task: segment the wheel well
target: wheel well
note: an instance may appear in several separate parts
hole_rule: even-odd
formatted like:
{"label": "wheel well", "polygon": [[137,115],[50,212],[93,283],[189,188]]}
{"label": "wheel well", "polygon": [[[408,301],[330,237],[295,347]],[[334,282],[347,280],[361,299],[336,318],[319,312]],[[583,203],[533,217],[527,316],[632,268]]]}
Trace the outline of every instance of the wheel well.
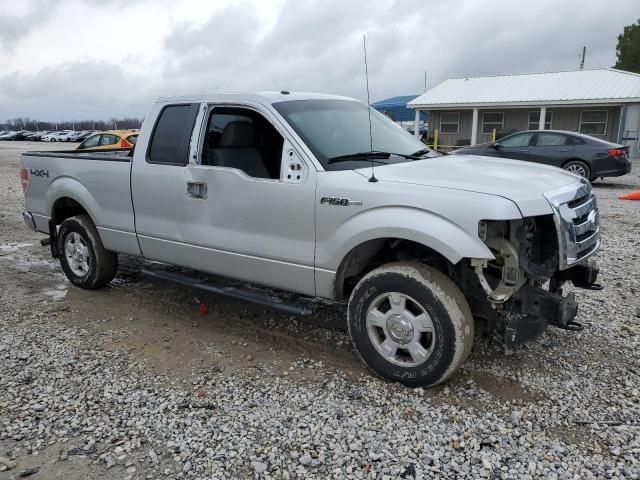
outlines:
{"label": "wheel well", "polygon": [[417,242],[396,238],[382,238],[366,241],[353,248],[343,259],[336,273],[334,284],[335,293],[334,298],[341,299],[348,297],[359,280],[365,275],[374,269],[386,263],[403,260],[416,260],[432,266],[446,273],[452,264],[441,254],[429,247]]}
{"label": "wheel well", "polygon": [[578,158],[570,158],[563,163],[563,167],[567,165],[568,163],[573,162],[579,162],[584,164],[588,167],[590,168],[589,165],[589,163],[582,159]]}
{"label": "wheel well", "polygon": [[68,197],[60,198],[54,203],[51,214],[51,218],[55,225],[59,225],[66,219],[77,215],[88,214],[88,212],[76,201]]}

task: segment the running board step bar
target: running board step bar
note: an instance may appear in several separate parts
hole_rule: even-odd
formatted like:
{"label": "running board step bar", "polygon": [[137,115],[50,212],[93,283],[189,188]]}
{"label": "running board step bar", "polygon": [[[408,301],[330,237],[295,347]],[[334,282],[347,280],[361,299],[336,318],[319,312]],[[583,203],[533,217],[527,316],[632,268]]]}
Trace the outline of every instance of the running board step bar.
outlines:
{"label": "running board step bar", "polygon": [[307,316],[313,313],[311,309],[297,306],[285,303],[282,299],[249,291],[234,287],[229,286],[223,287],[211,285],[207,283],[207,279],[183,275],[176,273],[142,268],[142,273],[148,277],[168,281],[200,290],[259,305],[297,315],[303,316]]}

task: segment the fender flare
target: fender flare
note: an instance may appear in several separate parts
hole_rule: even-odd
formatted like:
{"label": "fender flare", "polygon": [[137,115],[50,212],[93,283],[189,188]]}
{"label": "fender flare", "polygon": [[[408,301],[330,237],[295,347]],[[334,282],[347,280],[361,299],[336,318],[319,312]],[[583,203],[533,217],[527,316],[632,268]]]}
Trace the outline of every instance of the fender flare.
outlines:
{"label": "fender flare", "polygon": [[53,220],[53,209],[57,201],[63,198],[69,198],[75,201],[84,209],[95,224],[96,213],[100,208],[94,197],[91,193],[82,183],[70,176],[62,176],[54,179],[49,186],[47,190],[45,199],[46,211],[50,213]]}
{"label": "fender flare", "polygon": [[[316,267],[336,271],[347,254],[359,245],[370,240],[393,238],[408,240],[422,244],[441,254],[454,265],[464,258],[474,258],[495,259],[489,248],[478,237],[474,237],[458,225],[443,217],[419,208],[405,207],[381,207],[365,211],[348,219],[336,229],[333,235],[317,246]],[[338,245],[339,247],[331,252],[324,248],[324,245]]]}

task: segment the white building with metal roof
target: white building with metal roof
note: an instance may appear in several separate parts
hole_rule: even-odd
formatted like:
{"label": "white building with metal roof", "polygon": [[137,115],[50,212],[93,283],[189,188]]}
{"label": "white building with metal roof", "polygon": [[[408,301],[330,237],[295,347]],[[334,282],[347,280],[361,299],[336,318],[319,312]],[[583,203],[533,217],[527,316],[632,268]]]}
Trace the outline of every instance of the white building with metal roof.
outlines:
{"label": "white building with metal roof", "polygon": [[500,136],[514,131],[551,129],[577,131],[615,142],[631,144],[631,150],[636,156],[640,156],[640,146],[638,142],[640,127],[640,75],[610,68],[600,69],[542,73],[453,78],[445,81],[409,102],[408,106],[416,111],[416,119],[421,111],[429,111],[432,136],[438,130],[439,144],[444,145],[458,145],[483,143],[493,140],[494,131]]}

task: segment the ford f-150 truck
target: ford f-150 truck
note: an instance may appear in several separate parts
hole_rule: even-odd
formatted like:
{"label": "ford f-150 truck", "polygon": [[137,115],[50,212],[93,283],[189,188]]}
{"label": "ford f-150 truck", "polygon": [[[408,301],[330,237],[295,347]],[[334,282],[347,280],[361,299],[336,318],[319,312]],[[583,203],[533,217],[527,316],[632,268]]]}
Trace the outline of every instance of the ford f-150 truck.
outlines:
{"label": "ford f-150 truck", "polygon": [[32,229],[47,234],[53,256],[58,258],[68,279],[80,288],[95,289],[110,283],[116,273],[119,252],[201,272],[186,275],[155,268],[148,274],[300,314],[308,311],[274,297],[235,287],[216,287],[200,275],[213,274],[307,295],[347,301],[347,323],[355,348],[366,365],[379,376],[413,386],[431,386],[447,380],[463,363],[471,351],[475,330],[494,327],[501,311],[509,314],[505,330],[505,346],[509,350],[552,325],[569,330],[580,330],[574,296],[562,292],[565,281],[583,288],[599,288],[593,255],[600,245],[598,211],[589,182],[561,169],[524,162],[467,155],[444,155],[430,150],[396,124],[359,101],[339,96],[283,92],[224,94],[159,99],[148,112],[135,149],[108,153],[68,151],[23,153],[21,179],[26,198],[25,223]]}

